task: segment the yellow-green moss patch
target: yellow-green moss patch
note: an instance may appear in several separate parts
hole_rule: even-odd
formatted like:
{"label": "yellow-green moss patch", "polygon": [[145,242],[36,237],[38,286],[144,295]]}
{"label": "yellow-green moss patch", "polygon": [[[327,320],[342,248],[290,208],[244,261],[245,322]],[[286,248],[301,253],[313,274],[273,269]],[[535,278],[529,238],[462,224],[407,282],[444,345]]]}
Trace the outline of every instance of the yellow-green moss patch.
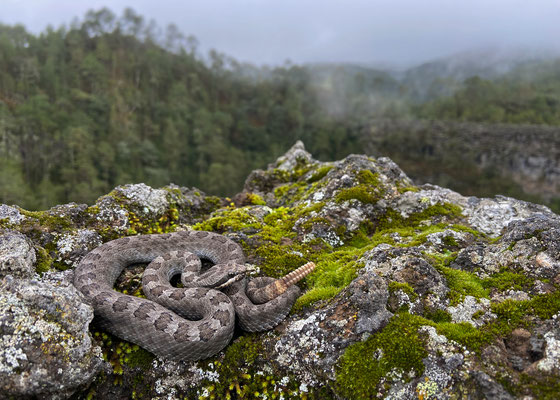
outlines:
{"label": "yellow-green moss patch", "polygon": [[400,282],[394,281],[390,281],[388,287],[389,293],[393,293],[398,291],[402,291],[404,293],[409,297],[410,301],[414,302],[418,297],[418,295],[411,286],[407,283]]}
{"label": "yellow-green moss patch", "polygon": [[320,180],[328,174],[328,172],[334,167],[331,165],[327,165],[319,168],[307,179],[307,182],[311,183],[316,182]]}
{"label": "yellow-green moss patch", "polygon": [[506,269],[502,269],[499,273],[494,274],[487,278],[482,281],[482,285],[486,288],[489,289],[493,288],[499,291],[514,290],[527,290],[531,288],[534,284],[534,279],[531,278],[521,273],[516,273],[512,271]]}
{"label": "yellow-green moss patch", "polygon": [[225,208],[215,212],[212,217],[193,226],[193,229],[198,230],[202,230],[218,232],[222,233],[227,231],[230,232],[241,232],[249,228],[256,229],[261,227],[262,225],[255,217],[249,214],[247,208]]}
{"label": "yellow-green moss patch", "polygon": [[335,200],[340,203],[341,202],[354,199],[366,204],[369,203],[375,203],[383,196],[384,192],[380,184],[378,173],[373,173],[369,170],[360,170],[357,174],[358,185],[349,188],[341,189],[336,195]]}
{"label": "yellow-green moss patch", "polygon": [[256,366],[256,361],[265,353],[259,338],[255,335],[246,335],[239,338],[226,348],[223,359],[199,361],[198,366],[204,370],[210,371],[220,379],[208,379],[201,384],[202,388],[197,394],[199,400],[222,399],[247,399],[262,398],[269,399],[296,398],[301,399],[316,398],[312,392],[301,391],[299,382],[291,377],[286,376],[283,380],[274,375],[270,371],[266,372]]}
{"label": "yellow-green moss patch", "polygon": [[466,296],[472,296],[476,298],[488,298],[489,292],[484,285],[482,280],[474,274],[462,270],[454,269],[449,267],[450,263],[456,258],[456,253],[450,252],[443,254],[428,254],[426,255],[432,262],[435,268],[446,278],[447,284],[450,290],[448,294],[451,305],[456,305],[463,301]]}
{"label": "yellow-green moss patch", "polygon": [[349,346],[337,364],[336,375],[336,390],[343,397],[356,400],[373,398],[378,391],[378,386],[382,380],[390,379],[389,375],[398,375],[402,380],[407,381],[422,374],[424,370],[422,359],[428,355],[423,342],[418,333],[418,328],[425,323],[425,319],[406,313],[395,315],[384,329],[372,335],[364,342],[355,343]]}
{"label": "yellow-green moss patch", "polygon": [[156,220],[145,219],[141,220],[134,212],[127,210],[128,214],[129,224],[130,226],[127,232],[127,235],[164,233],[173,232],[179,219],[179,212],[176,206],[171,205],[163,215]]}
{"label": "yellow-green moss patch", "polygon": [[247,195],[247,199],[249,202],[250,203],[254,205],[266,205],[266,203],[260,195],[253,193],[248,193]]}
{"label": "yellow-green moss patch", "polygon": [[41,275],[46,272],[52,267],[53,263],[53,259],[45,249],[41,247],[35,248],[36,252],[36,258],[35,271]]}
{"label": "yellow-green moss patch", "polygon": [[[71,227],[72,223],[68,218],[56,215],[52,215],[45,211],[30,211],[18,208],[19,212],[23,215],[29,218],[37,220],[40,226],[46,228],[51,231],[61,232],[67,230]],[[27,222],[23,222],[24,226]]]}

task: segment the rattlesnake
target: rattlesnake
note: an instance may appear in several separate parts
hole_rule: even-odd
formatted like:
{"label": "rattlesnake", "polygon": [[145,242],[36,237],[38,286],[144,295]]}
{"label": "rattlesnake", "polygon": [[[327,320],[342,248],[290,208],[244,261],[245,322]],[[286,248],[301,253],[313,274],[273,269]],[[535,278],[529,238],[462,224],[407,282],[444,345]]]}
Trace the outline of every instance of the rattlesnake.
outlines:
{"label": "rattlesnake", "polygon": [[[232,338],[236,312],[240,327],[248,331],[260,331],[272,328],[285,318],[291,307],[299,295],[299,288],[293,284],[302,278],[314,268],[314,263],[308,263],[280,279],[256,278],[249,283],[245,277],[245,258],[241,247],[231,240],[221,235],[203,231],[183,231],[168,234],[148,235],[120,238],[101,245],[85,256],[75,271],[74,284],[85,296],[92,305],[100,327],[157,355],[171,360],[194,360],[206,358],[222,350]],[[143,289],[148,299],[131,296],[113,290],[114,283],[125,267],[136,263],[150,263],[144,272]],[[183,271],[181,278],[184,288],[174,288],[169,282],[171,277]],[[217,265],[200,274],[200,258],[207,259]]]}

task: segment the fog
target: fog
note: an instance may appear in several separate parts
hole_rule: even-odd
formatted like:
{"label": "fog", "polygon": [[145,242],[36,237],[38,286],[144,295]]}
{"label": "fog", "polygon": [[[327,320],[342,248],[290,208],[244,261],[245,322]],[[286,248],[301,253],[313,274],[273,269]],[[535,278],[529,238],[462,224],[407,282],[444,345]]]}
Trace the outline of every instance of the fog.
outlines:
{"label": "fog", "polygon": [[326,0],[317,1],[305,0],[202,0],[198,1],[170,0],[137,0],[132,3],[121,0],[91,0],[86,2],[70,0],[2,0],[0,4],[0,22],[6,24],[21,23],[34,33],[38,33],[50,25],[57,27],[71,22],[74,17],[83,18],[87,10],[105,7],[120,15],[125,7],[131,7],[148,20],[154,19],[158,26],[165,26],[174,22],[185,35],[194,35],[200,41],[200,51],[205,52],[212,48],[245,62],[274,65],[283,64],[286,60],[296,63],[344,62],[380,66],[406,67],[426,61],[477,49],[524,50],[529,49],[551,54],[560,52],[560,2],[556,0],[535,0],[530,2],[515,0],[474,0],[467,2],[447,0],[350,0],[346,1]]}

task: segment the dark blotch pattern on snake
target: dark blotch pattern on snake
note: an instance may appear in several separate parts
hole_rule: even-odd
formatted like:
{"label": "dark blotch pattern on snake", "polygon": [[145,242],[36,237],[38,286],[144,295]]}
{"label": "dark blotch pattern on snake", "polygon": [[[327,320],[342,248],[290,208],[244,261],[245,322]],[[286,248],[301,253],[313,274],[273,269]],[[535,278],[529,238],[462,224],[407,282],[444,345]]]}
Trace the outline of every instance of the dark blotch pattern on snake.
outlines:
{"label": "dark blotch pattern on snake", "polygon": [[[159,356],[174,360],[198,360],[214,355],[225,347],[232,338],[237,313],[240,328],[249,331],[262,331],[272,328],[285,318],[299,294],[299,289],[294,284],[314,268],[314,263],[308,263],[280,279],[256,278],[248,282],[244,275],[246,271],[244,254],[240,246],[222,235],[201,231],[191,231],[166,234],[126,237],[108,242],[90,252],[79,264],[74,274],[74,284],[86,297],[92,305],[97,319],[102,328],[125,340],[132,342]],[[143,275],[143,289],[147,299],[122,294],[113,289],[114,283],[125,267],[137,263],[149,263]],[[180,273],[184,288],[175,288],[170,283],[170,278]],[[215,265],[201,274],[201,258],[211,260]]]}

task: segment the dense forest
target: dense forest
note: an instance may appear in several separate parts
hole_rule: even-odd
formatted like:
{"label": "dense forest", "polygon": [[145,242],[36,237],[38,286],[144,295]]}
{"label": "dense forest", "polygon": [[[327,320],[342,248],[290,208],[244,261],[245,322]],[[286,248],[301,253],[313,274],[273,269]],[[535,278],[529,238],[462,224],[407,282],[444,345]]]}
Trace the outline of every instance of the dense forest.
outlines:
{"label": "dense forest", "polygon": [[465,80],[461,89],[451,96],[439,98],[417,107],[417,114],[422,117],[433,119],[469,121],[497,123],[534,124],[560,125],[560,60],[548,60],[537,64],[529,63],[495,80],[489,80],[474,76]]}
{"label": "dense forest", "polygon": [[0,203],[15,204],[32,209],[41,209],[67,201],[90,202],[119,184],[141,182],[158,187],[172,182],[184,186],[195,186],[212,194],[231,195],[240,190],[244,179],[251,170],[264,167],[300,138],[319,159],[336,159],[364,149],[364,131],[374,118],[421,118],[560,125],[560,60],[520,65],[497,80],[474,77],[462,81],[434,78],[432,84],[433,94],[419,98],[408,81],[389,72],[351,66],[300,66],[288,64],[274,68],[246,65],[215,51],[201,56],[196,38],[183,35],[173,24],[162,31],[129,8],[119,18],[108,9],[88,12],[84,18],[68,27],[48,28],[39,35],[30,34],[24,27],[0,25]]}

